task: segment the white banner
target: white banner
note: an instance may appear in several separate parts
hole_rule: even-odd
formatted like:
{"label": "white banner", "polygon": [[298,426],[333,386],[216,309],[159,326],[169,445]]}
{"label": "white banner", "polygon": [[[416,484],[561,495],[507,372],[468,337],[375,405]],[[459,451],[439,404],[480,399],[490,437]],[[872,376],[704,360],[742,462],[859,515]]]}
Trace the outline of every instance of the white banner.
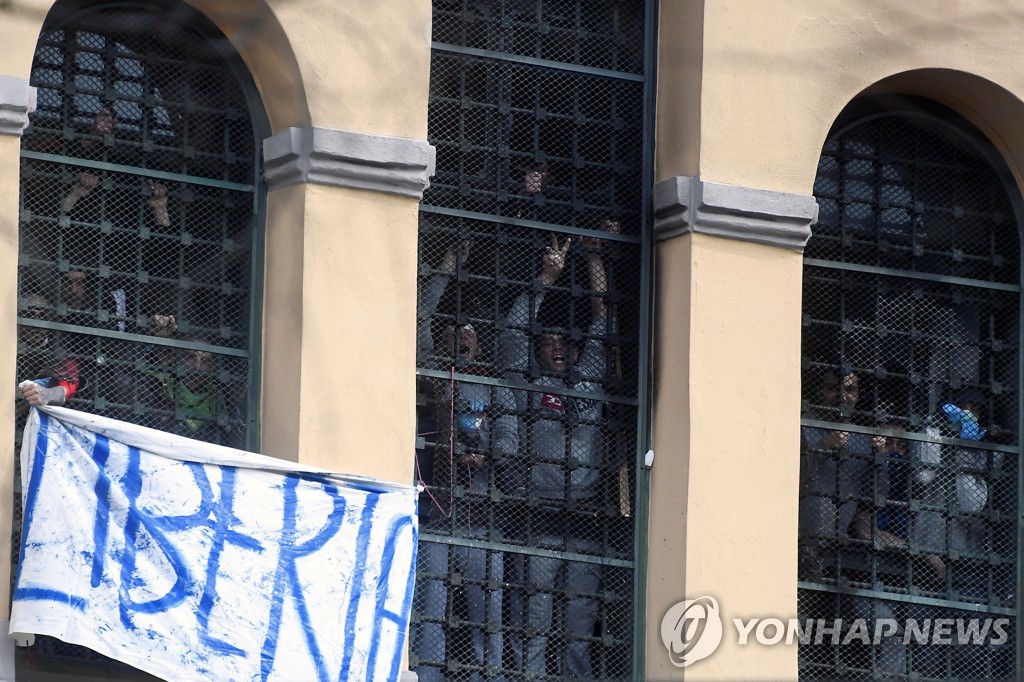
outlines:
{"label": "white banner", "polygon": [[32,410],[21,453],[24,512],[23,535],[10,632],[46,634],[86,647],[168,680],[287,680],[292,681],[397,680],[411,607],[417,534],[416,493],[412,487],[338,475],[290,462],[211,445],[63,408]]}

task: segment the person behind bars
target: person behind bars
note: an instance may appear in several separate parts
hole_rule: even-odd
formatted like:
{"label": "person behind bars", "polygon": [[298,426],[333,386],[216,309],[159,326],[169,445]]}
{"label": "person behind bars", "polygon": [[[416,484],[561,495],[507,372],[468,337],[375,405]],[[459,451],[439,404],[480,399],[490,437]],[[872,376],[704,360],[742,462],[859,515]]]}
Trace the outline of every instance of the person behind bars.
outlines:
{"label": "person behind bars", "polygon": [[[471,381],[434,380],[437,433],[429,492],[429,507],[424,532],[487,541],[489,519],[493,518],[490,497],[500,456],[511,449],[517,426],[514,401],[510,389]],[[502,624],[504,565],[502,552],[426,541],[420,546],[420,613],[421,619],[413,649],[421,663],[415,668],[421,682],[439,682],[451,652],[448,620],[449,584],[452,574],[462,576],[470,636],[473,673],[471,679],[480,679],[486,670],[495,673],[503,666],[504,633]],[[468,257],[470,245],[466,241],[447,248],[440,267],[423,288],[419,305],[418,350],[422,365],[478,376],[489,374],[478,334],[470,324],[449,325],[444,331],[444,357],[435,357],[432,323],[438,304],[461,259],[463,264]],[[452,490],[458,486],[464,493],[456,500]]]}
{"label": "person behind bars", "polygon": [[[64,354],[55,348],[54,340],[46,328],[19,324],[18,334],[19,348],[18,373],[22,380],[18,386],[19,393],[30,406],[63,405],[84,385],[77,361],[70,357],[60,357]],[[26,304],[22,314],[23,318],[43,320],[49,318],[49,304],[46,298],[39,294],[29,294],[25,299]],[[18,421],[28,412],[19,407]]]}
{"label": "person behind bars", "polygon": [[[604,338],[611,332],[605,298],[609,283],[602,254],[603,240],[588,237],[582,241],[591,297],[591,320],[581,353],[559,329],[542,333],[534,340],[532,358],[537,375],[530,390],[515,391],[519,424],[515,454],[504,482],[504,493],[521,504],[520,538],[532,547],[586,554],[600,554],[601,525],[600,506],[593,504],[599,493],[603,463],[602,428],[603,412],[601,400],[584,396],[598,393],[608,370]],[[526,597],[519,590],[510,600],[510,618],[516,632],[522,632],[525,640],[512,646],[517,661],[528,675],[546,676],[548,658],[557,656],[562,675],[585,679],[593,678],[589,647],[597,617],[597,595],[602,577],[599,564],[532,555],[517,560],[516,583],[525,586]],[[537,279],[541,285],[536,295],[526,291],[516,299],[500,342],[503,365],[513,374],[525,370],[530,361],[530,339],[525,333],[536,321],[546,291],[556,283],[565,267],[572,240],[568,238],[560,245],[554,235],[543,256]],[[551,633],[561,632],[566,646],[559,654],[548,650]],[[618,233],[619,223],[607,219],[600,224],[603,231]],[[556,594],[565,595],[564,608],[555,609]]]}

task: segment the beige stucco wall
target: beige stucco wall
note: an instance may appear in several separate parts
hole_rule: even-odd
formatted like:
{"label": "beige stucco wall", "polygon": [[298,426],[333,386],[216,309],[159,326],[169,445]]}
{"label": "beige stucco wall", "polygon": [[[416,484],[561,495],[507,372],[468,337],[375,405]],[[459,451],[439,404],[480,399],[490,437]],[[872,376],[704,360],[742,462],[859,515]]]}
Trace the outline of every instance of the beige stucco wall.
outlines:
{"label": "beige stucco wall", "polygon": [[274,279],[274,286],[264,288],[263,315],[265,320],[272,319],[274,324],[264,324],[261,388],[261,449],[263,453],[291,460],[299,460],[300,418],[298,407],[302,398],[302,370],[301,333],[304,316],[303,277],[306,250],[304,222],[306,186],[297,185],[274,192],[268,199],[264,270]]}
{"label": "beige stucco wall", "polygon": [[[790,0],[780,3],[705,0],[701,105],[701,175],[708,180],[809,194],[820,149],[831,123],[853,97],[877,82],[899,73],[923,69],[946,69],[969,73],[1020,96],[1024,91],[1024,73],[1018,67],[1024,57],[1024,6],[1013,0],[918,0],[898,4],[860,0]],[[1021,118],[1006,118],[1006,112],[986,106],[998,87],[975,89],[973,94],[984,99],[960,113],[975,117],[980,127],[1006,137]],[[955,106],[965,99],[951,83],[942,97]]]}
{"label": "beige stucco wall", "polygon": [[7,75],[28,79],[37,39],[42,25],[52,3],[46,0],[12,0],[0,4],[0,38],[5,49],[0,54],[0,73]]}
{"label": "beige stucco wall", "polygon": [[[20,136],[0,135],[0,273],[6,273],[0,280],[0,359],[0,385],[11,388],[0,392],[0,413],[9,417],[0,421],[0,557],[10,557],[11,516],[14,491],[14,425],[11,417],[14,413],[15,360],[16,354],[18,208]],[[38,33],[50,3],[28,0],[13,0],[0,5],[0,43],[5,47],[0,54],[0,74],[28,79]],[[10,561],[0,561],[0,619],[8,619],[10,592]]]}
{"label": "beige stucco wall", "polygon": [[231,40],[252,71],[266,104],[274,133],[289,126],[315,125],[368,133],[423,139],[426,135],[426,81],[429,71],[431,0],[402,0],[400,5],[372,0],[302,0],[187,0],[209,16]]}
{"label": "beige stucco wall", "polygon": [[296,452],[302,461],[319,466],[408,483],[412,481],[411,445],[415,436],[415,316],[417,203],[406,198],[365,191],[311,185],[291,187],[271,193],[268,231],[264,361],[263,450],[268,454],[289,458]]}
{"label": "beige stucco wall", "polygon": [[[273,191],[268,196],[267,248],[264,319],[262,428],[264,452],[338,470],[407,482],[412,480],[411,446],[415,435],[415,334],[417,201],[385,193],[306,185]],[[343,3],[325,2],[271,2],[263,11],[272,14],[281,32],[275,44],[258,40],[238,43],[268,106],[272,133],[297,124],[357,132],[420,139],[426,136],[426,104],[429,69],[430,1],[407,2],[400,13],[389,5],[365,0]],[[275,99],[303,97],[309,117],[304,120],[297,107],[276,108]],[[210,3],[216,20],[229,35],[242,32],[227,23],[218,3]],[[277,78],[281,56],[295,60],[287,82]],[[291,52],[281,52],[282,36]]]}
{"label": "beige stucco wall", "polygon": [[[263,452],[337,470],[408,482],[412,480],[411,446],[415,433],[414,374],[417,204],[414,200],[380,193],[316,186],[301,186],[272,191],[268,198],[261,423]],[[272,134],[289,127],[315,126],[364,133],[421,139],[425,137],[431,7],[430,0],[407,0],[398,13],[392,5],[371,0],[291,2],[287,0],[188,0],[212,19],[228,36],[251,71],[266,107]]]}
{"label": "beige stucco wall", "polygon": [[653,338],[655,376],[652,439],[655,457],[650,477],[650,506],[647,546],[648,555],[647,600],[645,611],[647,634],[645,654],[649,679],[668,678],[672,671],[659,632],[660,623],[667,609],[676,602],[691,598],[688,581],[688,527],[690,503],[689,465],[693,449],[691,441],[691,392],[689,388],[691,315],[692,237],[682,237],[658,243],[656,255],[657,288],[659,293],[654,311],[655,327]]}
{"label": "beige stucco wall", "polygon": [[677,237],[658,244],[659,294],[656,351],[657,379],[650,530],[647,671],[649,679],[683,679],[683,671],[672,666],[660,637],[660,623],[667,609],[675,602],[707,595],[718,599],[726,625],[726,636],[719,651],[687,672],[685,679],[787,679],[796,675],[796,659],[787,648],[736,647],[730,618],[794,616],[796,595],[797,455],[798,430],[799,324],[801,256],[797,252],[703,235]]}
{"label": "beige stucco wall", "polygon": [[[0,391],[0,413],[8,417],[0,420],[0,506],[0,557],[10,557],[11,529],[11,505],[14,493],[14,422],[13,389],[17,382],[15,375],[17,298],[17,276],[0,277],[0,358],[0,385],[10,387],[10,390]],[[0,135],[0,273],[17,273],[19,161],[20,137]],[[10,594],[10,561],[0,559],[0,620],[7,620]]]}
{"label": "beige stucco wall", "polygon": [[303,363],[302,381],[311,387],[300,406],[300,423],[307,427],[299,449],[307,463],[409,483],[413,480],[413,460],[408,446],[415,441],[415,342],[418,205],[413,200],[370,192],[313,186],[307,196],[303,344],[312,361]]}
{"label": "beige stucco wall", "polygon": [[[426,110],[431,10],[430,0],[402,0],[400,12],[393,4],[367,0],[302,0],[184,0],[204,13],[223,31],[249,67],[266,104],[274,133],[290,126],[317,125],[363,132],[421,139],[426,135]],[[0,34],[4,39],[4,52],[0,60],[0,73],[27,76],[39,30],[53,3],[49,0],[9,0],[0,4]]]}
{"label": "beige stucco wall", "polygon": [[656,177],[662,178],[680,175],[698,175],[700,160],[701,90],[703,63],[704,0],[679,2],[661,2],[659,12],[658,45],[657,94],[658,110],[666,113],[657,116],[655,134],[659,152],[656,157]]}

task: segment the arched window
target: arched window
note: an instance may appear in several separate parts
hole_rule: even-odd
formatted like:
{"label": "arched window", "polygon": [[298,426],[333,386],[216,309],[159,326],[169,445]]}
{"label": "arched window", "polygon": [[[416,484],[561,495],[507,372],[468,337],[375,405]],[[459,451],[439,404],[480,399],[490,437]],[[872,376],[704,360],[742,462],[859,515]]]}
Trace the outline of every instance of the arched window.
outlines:
{"label": "arched window", "polygon": [[[926,102],[904,98],[894,107],[876,100],[855,104],[836,126],[822,151],[815,186],[821,217],[805,252],[803,319],[803,395],[799,563],[801,619],[844,619],[838,635],[816,632],[800,648],[801,677],[811,679],[856,675],[985,678],[1015,677],[1018,594],[1020,375],[1020,197],[999,157],[977,131],[953,113]],[[955,619],[984,628],[979,643],[951,647],[934,630],[937,619]],[[847,637],[860,618],[868,634]],[[962,644],[958,626],[953,624],[951,641]]]}
{"label": "arched window", "polygon": [[[56,4],[39,38],[30,76],[39,103],[22,140],[18,290],[18,380],[41,379],[73,390],[67,406],[235,447],[255,448],[262,233],[260,142],[266,135],[265,116],[253,84],[227,40],[204,18],[182,2],[149,3]],[[24,418],[25,405],[19,400],[18,422]]]}
{"label": "arched window", "polygon": [[38,108],[23,138],[19,278],[19,379],[34,378],[57,361],[72,360],[81,380],[68,405],[215,442],[244,447],[253,443],[255,396],[252,350],[256,336],[259,230],[259,136],[263,115],[236,56],[225,53],[226,40],[184,6],[150,9],[100,6],[60,16],[46,26],[39,40],[30,81],[38,91]]}

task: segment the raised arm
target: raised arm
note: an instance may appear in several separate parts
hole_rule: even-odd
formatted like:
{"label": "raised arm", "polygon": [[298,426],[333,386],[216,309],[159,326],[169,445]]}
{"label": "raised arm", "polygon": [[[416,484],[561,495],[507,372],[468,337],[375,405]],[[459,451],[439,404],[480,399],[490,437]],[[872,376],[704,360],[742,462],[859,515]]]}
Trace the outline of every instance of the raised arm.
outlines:
{"label": "raised arm", "polygon": [[434,345],[431,325],[432,319],[450,278],[456,271],[460,256],[464,263],[469,255],[470,241],[465,241],[449,246],[444,255],[438,271],[433,275],[420,292],[417,310],[417,316],[419,320],[417,330],[417,350],[420,355],[427,356],[434,355]]}
{"label": "raised arm", "polygon": [[552,286],[557,280],[561,274],[564,268],[568,252],[571,245],[571,238],[567,237],[560,247],[556,237],[553,233],[550,237],[550,245],[546,247],[542,257],[541,266],[537,278],[547,286]]}
{"label": "raised arm", "polygon": [[[604,240],[593,237],[586,237],[583,242],[585,250],[584,254],[587,264],[590,289],[593,293],[591,299],[592,315],[595,319],[605,317],[607,310],[604,296],[608,289],[608,280],[602,253]],[[600,230],[610,233],[617,234],[621,232],[621,226],[618,221],[607,219],[600,224]]]}
{"label": "raised arm", "polygon": [[166,227],[170,225],[170,221],[168,209],[167,187],[161,183],[150,181],[148,183],[151,195],[146,201],[151,211],[153,222],[158,226]]}
{"label": "raised arm", "polygon": [[[583,347],[582,353],[575,363],[576,369],[584,378],[584,382],[579,385],[580,390],[596,390],[588,386],[588,381],[602,381],[606,378],[608,359],[604,342],[599,338],[614,329],[614,320],[609,319],[605,298],[608,287],[608,280],[602,253],[605,241],[600,238],[588,237],[583,240],[583,254],[588,267],[589,286],[592,292],[591,299],[592,316],[588,333],[589,337]],[[601,222],[601,230],[610,233],[619,233],[621,228],[617,221],[607,219]]]}
{"label": "raised arm", "polygon": [[99,177],[93,173],[82,172],[75,175],[75,183],[66,195],[62,205],[64,213],[70,213],[79,200],[91,193],[99,184]]}
{"label": "raised arm", "polygon": [[23,380],[18,386],[20,392],[27,402],[33,406],[54,405],[62,405],[75,394],[81,383],[80,373],[78,364],[71,357],[58,362],[52,371],[52,376],[40,377],[35,380]]}
{"label": "raised arm", "polygon": [[[568,251],[571,245],[571,238],[567,238],[560,247],[555,236],[551,235],[550,245],[546,247],[536,279],[546,287],[553,286],[560,276],[564,268]],[[523,292],[514,302],[508,316],[508,324],[521,327],[529,324],[531,317],[530,302],[531,296],[529,292]],[[545,293],[543,289],[532,297],[532,315],[536,315],[543,300]]]}
{"label": "raised arm", "polygon": [[[71,213],[78,201],[92,192],[100,183],[99,175],[89,172],[81,172],[76,174],[74,184],[65,196],[62,206],[64,213]],[[103,106],[95,116],[89,131],[91,135],[103,137],[111,134],[117,121],[111,109]],[[97,157],[96,141],[92,139],[81,139],[77,142],[80,155],[85,158],[93,158]]]}
{"label": "raised arm", "polygon": [[[499,356],[500,368],[505,371],[517,372],[525,370],[529,364],[529,343],[527,334],[523,330],[536,315],[543,300],[545,291],[542,289],[534,295],[529,291],[523,291],[514,301],[505,319],[505,328],[499,339]],[[554,285],[564,269],[567,256],[572,240],[568,236],[560,246],[556,237],[551,235],[549,246],[545,247],[536,280],[546,287]]]}

